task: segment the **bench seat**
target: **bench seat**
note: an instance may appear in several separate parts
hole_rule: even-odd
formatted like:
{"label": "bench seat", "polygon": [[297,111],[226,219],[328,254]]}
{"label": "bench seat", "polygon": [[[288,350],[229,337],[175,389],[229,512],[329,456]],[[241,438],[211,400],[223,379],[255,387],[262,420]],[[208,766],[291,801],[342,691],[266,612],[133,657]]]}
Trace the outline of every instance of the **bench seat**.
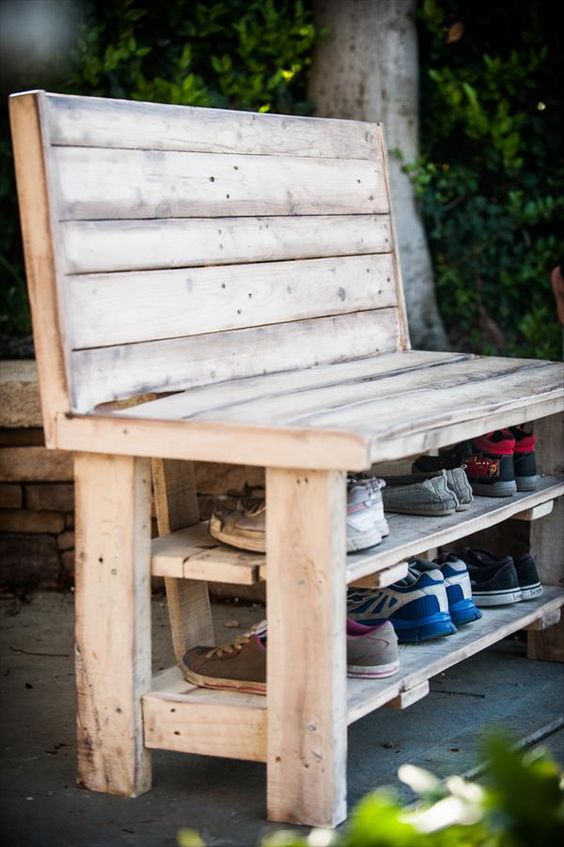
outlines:
{"label": "bench seat", "polygon": [[158,397],[128,408],[104,409],[60,421],[60,446],[69,449],[96,449],[140,455],[163,454],[170,458],[192,458],[286,467],[361,469],[376,461],[390,460],[434,448],[494,429],[553,413],[563,408],[564,364],[551,362],[410,350],[377,355],[331,365],[232,380]]}

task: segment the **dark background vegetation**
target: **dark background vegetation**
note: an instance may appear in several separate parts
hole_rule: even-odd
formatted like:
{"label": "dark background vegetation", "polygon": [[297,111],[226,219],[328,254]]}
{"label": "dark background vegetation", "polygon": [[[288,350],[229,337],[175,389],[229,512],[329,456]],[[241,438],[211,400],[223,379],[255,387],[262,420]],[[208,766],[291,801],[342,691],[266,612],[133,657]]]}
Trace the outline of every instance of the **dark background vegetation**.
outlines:
{"label": "dark background vegetation", "polygon": [[[440,309],[455,349],[558,359],[560,338],[548,276],[550,269],[564,259],[564,172],[562,91],[564,47],[555,4],[548,0],[424,0],[418,7],[421,71],[421,159],[407,164],[419,197],[432,253]],[[75,3],[70,0],[46,1],[69,22],[65,34],[51,54],[38,57],[6,40],[7,61],[3,77],[0,143],[0,353],[13,356],[29,354],[30,325],[24,277],[6,105],[9,92],[37,87],[63,92],[205,106],[303,114],[311,113],[315,105],[307,101],[307,76],[316,39],[323,36],[313,26],[310,0],[171,0],[163,5],[144,0],[121,0]],[[0,0],[0,10],[14,5],[14,0]],[[18,5],[31,11],[33,0]]]}

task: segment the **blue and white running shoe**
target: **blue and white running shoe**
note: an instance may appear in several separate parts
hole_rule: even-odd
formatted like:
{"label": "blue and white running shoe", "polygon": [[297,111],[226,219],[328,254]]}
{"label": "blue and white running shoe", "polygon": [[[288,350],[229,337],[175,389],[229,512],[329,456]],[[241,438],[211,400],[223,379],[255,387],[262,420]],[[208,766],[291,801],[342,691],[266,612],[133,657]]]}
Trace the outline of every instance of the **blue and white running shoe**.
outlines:
{"label": "blue and white running shoe", "polygon": [[383,620],[389,620],[393,625],[400,642],[422,641],[455,633],[456,628],[450,616],[444,578],[440,570],[434,569],[421,573],[410,570],[405,578],[388,587],[377,590],[350,588],[347,595],[347,616],[359,623],[369,626],[374,626]]}
{"label": "blue and white running shoe", "polygon": [[417,573],[430,572],[438,569],[443,575],[447,596],[449,611],[452,620],[456,627],[472,622],[481,618],[482,614],[473,601],[472,596],[470,577],[465,563],[452,553],[447,553],[442,555],[433,562],[426,560],[414,558],[409,561],[409,569]]}

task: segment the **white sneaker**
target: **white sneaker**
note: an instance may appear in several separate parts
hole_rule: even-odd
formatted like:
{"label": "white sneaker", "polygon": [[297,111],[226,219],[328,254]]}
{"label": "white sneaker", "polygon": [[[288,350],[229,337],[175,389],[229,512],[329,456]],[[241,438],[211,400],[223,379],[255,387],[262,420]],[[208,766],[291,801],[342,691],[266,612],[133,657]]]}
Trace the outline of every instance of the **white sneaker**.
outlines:
{"label": "white sneaker", "polygon": [[[350,474],[347,479],[347,516],[346,523],[347,545],[347,552],[353,552],[363,550],[381,543],[382,535],[379,525],[380,518],[378,512],[373,480],[362,476]],[[376,494],[381,498],[379,487]]]}

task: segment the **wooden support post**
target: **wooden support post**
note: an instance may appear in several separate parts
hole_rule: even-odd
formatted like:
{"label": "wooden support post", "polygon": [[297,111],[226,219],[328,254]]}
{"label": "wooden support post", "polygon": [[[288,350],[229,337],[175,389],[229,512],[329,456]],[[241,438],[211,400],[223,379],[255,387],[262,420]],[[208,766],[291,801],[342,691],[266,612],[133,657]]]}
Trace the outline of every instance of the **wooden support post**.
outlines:
{"label": "wooden support post", "polygon": [[151,754],[144,748],[141,698],[151,687],[150,539],[150,462],[146,459],[95,454],[80,454],[75,457],[76,537],[76,663],[78,746],[78,782],[83,787],[113,794],[138,796],[151,788]]}
{"label": "wooden support post", "polygon": [[[555,501],[553,511],[541,519],[533,521],[530,525],[530,549],[539,567],[543,584],[564,586],[564,496]],[[564,474],[564,416],[558,413],[535,422],[537,465],[542,472],[552,474]],[[564,619],[557,624],[545,630],[528,632],[527,641],[527,655],[532,658],[564,662]]]}
{"label": "wooden support post", "polygon": [[[165,577],[165,585],[174,654],[177,661],[182,658],[187,649],[197,645],[213,646],[215,642],[208,588],[207,582],[200,580],[188,580],[171,577]],[[199,522],[199,512],[196,492],[193,463],[184,461],[152,459],[152,469],[155,503],[159,536],[189,527]]]}
{"label": "wooden support post", "polygon": [[342,472],[283,470],[268,468],[267,473],[267,560],[268,669],[267,682],[268,714],[268,816],[270,820],[318,826],[335,826],[346,817],[346,755],[347,733],[346,690],[346,591],[345,480]]}

